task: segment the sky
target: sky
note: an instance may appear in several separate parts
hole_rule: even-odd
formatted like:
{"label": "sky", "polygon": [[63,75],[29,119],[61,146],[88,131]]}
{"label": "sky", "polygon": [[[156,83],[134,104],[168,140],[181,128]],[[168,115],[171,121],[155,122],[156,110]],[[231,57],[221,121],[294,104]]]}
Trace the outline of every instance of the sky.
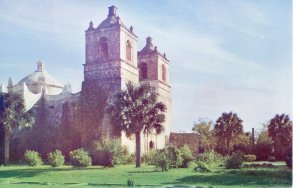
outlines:
{"label": "sky", "polygon": [[279,113],[289,114],[292,119],[292,84],[292,2],[288,0],[250,0],[191,0],[187,1],[175,0],[132,1],[64,0],[41,1],[37,0],[0,0],[0,82],[6,83],[10,76],[14,83],[36,70],[36,61],[43,60],[46,64],[46,70],[61,83],[71,83],[74,91],[80,91],[83,74],[83,65],[85,61],[85,31],[92,20],[97,27],[107,16],[109,6],[114,5],[118,8],[117,13],[127,26],[133,26],[135,32],[138,36],[138,50],[142,49],[146,41],[146,37],[151,36],[159,51],[166,54],[170,62],[170,81],[172,96],[172,131],[190,132],[194,124],[198,122],[200,118],[207,118],[214,121],[224,112],[235,112],[243,121],[244,131],[250,131],[252,127],[256,129],[261,129],[263,124]]}

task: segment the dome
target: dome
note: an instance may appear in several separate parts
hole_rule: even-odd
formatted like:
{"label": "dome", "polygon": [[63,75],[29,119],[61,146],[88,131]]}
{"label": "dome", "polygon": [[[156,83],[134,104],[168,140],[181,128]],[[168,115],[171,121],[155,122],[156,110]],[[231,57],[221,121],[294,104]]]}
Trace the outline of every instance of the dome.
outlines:
{"label": "dome", "polygon": [[62,84],[61,84],[55,80],[52,76],[48,74],[44,67],[45,67],[43,62],[42,61],[38,61],[37,64],[37,70],[31,74],[25,77],[17,83],[19,84],[17,85],[22,85],[25,83],[31,92],[36,94],[41,92],[42,88],[45,88],[47,92],[48,95],[55,95],[61,93],[63,88]]}

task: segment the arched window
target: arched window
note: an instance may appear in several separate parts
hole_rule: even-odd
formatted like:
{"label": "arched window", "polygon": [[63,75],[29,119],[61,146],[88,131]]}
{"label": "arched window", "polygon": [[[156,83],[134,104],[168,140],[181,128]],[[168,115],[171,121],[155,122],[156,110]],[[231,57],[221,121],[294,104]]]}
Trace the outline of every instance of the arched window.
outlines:
{"label": "arched window", "polygon": [[108,43],[107,38],[103,37],[101,37],[99,41],[99,49],[100,57],[103,59],[107,59],[108,57]]}
{"label": "arched window", "polygon": [[127,60],[132,61],[132,48],[131,44],[129,40],[127,40],[126,45],[126,56]]}
{"label": "arched window", "polygon": [[165,81],[166,81],[166,70],[165,65],[162,65],[162,80]]}
{"label": "arched window", "polygon": [[147,64],[146,63],[142,63],[140,67],[141,75],[141,79],[147,79],[148,77],[147,72],[148,72],[147,68]]}
{"label": "arched window", "polygon": [[151,141],[150,140],[149,145],[150,150],[153,149],[154,149],[154,143],[155,142]]}

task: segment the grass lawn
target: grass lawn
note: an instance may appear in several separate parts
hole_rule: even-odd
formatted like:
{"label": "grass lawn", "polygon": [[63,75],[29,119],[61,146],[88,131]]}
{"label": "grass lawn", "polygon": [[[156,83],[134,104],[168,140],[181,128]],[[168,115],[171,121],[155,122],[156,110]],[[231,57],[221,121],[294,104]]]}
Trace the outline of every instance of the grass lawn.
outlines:
{"label": "grass lawn", "polygon": [[183,169],[172,169],[166,172],[157,171],[154,166],[143,166],[140,168],[135,168],[134,165],[125,165],[112,168],[106,168],[99,166],[94,166],[84,169],[76,169],[70,166],[66,166],[58,168],[53,168],[49,166],[45,166],[35,167],[11,165],[11,166],[0,167],[0,187],[10,188],[22,187],[108,187],[127,187],[127,182],[128,178],[134,179],[134,185],[141,187],[186,187],[183,185],[191,185],[191,187],[203,188],[214,187],[273,187],[291,187],[291,171],[285,167],[280,165],[274,168],[250,168],[238,170],[227,170],[221,169],[211,173],[205,173],[193,172],[193,168]]}

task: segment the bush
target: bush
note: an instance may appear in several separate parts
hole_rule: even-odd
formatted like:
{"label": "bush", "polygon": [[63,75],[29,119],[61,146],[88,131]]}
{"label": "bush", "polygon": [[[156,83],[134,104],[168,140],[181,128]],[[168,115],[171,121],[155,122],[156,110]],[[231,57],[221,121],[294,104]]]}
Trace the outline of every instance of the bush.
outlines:
{"label": "bush", "polygon": [[129,154],[129,153],[125,155],[124,155],[122,159],[122,164],[135,164],[135,160],[136,156],[135,153]]}
{"label": "bush", "polygon": [[[173,146],[168,146],[163,149],[159,150],[156,152],[149,152],[145,157],[144,155],[144,160],[149,160],[148,164],[149,163],[152,164],[162,169],[162,171],[166,171],[170,168],[176,168],[181,167],[186,168],[188,167],[190,162],[193,160],[193,156],[191,151],[188,146],[186,146],[186,145],[179,149]],[[152,160],[149,159],[152,158]]]}
{"label": "bush", "polygon": [[239,143],[241,144],[237,144],[233,146],[233,152],[240,152],[245,154],[250,152],[251,150],[250,145],[245,145],[247,144]]}
{"label": "bush", "polygon": [[257,155],[256,156],[257,160],[262,161],[268,160],[269,156],[273,155],[272,154],[272,144],[266,143],[257,143],[254,147],[253,151],[253,154]]}
{"label": "bush", "polygon": [[152,162],[156,167],[161,168],[162,171],[167,171],[169,168],[170,160],[167,152],[166,149],[160,149],[162,150],[158,150],[155,154],[153,158]]}
{"label": "bush", "polygon": [[226,160],[225,164],[225,168],[228,169],[237,169],[241,168],[241,166],[243,162],[243,157],[242,153],[237,152],[239,153],[234,153]]}
{"label": "bush", "polygon": [[269,156],[268,159],[268,161],[272,162],[276,162],[276,158],[273,156]]}
{"label": "bush", "polygon": [[168,146],[164,148],[166,156],[168,159],[168,167],[171,168],[177,168],[182,164],[182,160],[179,149],[177,147],[173,146]]}
{"label": "bush", "polygon": [[250,164],[243,164],[243,168],[274,168],[275,166],[269,163],[265,163],[261,164],[257,163],[252,163]]}
{"label": "bush", "polygon": [[252,162],[256,160],[256,155],[248,154],[249,155],[244,155],[243,157],[245,161],[250,162]]}
{"label": "bush", "polygon": [[58,167],[63,165],[65,161],[65,159],[60,150],[55,150],[55,151],[48,154],[48,160],[49,164],[53,167]]}
{"label": "bush", "polygon": [[273,170],[267,169],[263,169],[259,170],[255,169],[251,170],[250,169],[248,170],[244,170],[239,172],[240,174],[250,176],[264,177],[268,177],[276,179],[277,178],[282,178],[289,179],[291,182],[292,178],[292,172],[285,169],[271,169]]}
{"label": "bush", "polygon": [[216,152],[222,155],[226,155],[227,154],[227,150],[224,146],[218,145],[213,149],[216,151]]}
{"label": "bush", "polygon": [[135,157],[131,155],[130,154],[127,148],[127,147],[122,146],[120,141],[116,139],[104,139],[103,141],[94,143],[94,149],[92,153],[93,164],[95,164],[112,167],[113,166],[120,164],[128,164],[134,162]]}
{"label": "bush", "polygon": [[211,171],[206,164],[207,163],[201,162],[203,161],[199,161],[195,163],[197,163],[197,165],[194,169],[195,172],[211,172]]}
{"label": "bush", "polygon": [[196,160],[198,162],[204,162],[208,167],[212,169],[213,168],[215,168],[219,166],[224,163],[224,157],[217,153],[212,151],[209,151],[199,155]]}
{"label": "bush", "polygon": [[35,151],[27,150],[26,151],[24,154],[25,161],[31,166],[37,166],[43,164],[43,162],[41,158],[39,153]]}
{"label": "bush", "polygon": [[81,149],[74,150],[70,152],[70,156],[71,162],[73,166],[83,167],[87,167],[91,165],[91,158],[85,150],[81,148]]}
{"label": "bush", "polygon": [[150,150],[149,152],[143,155],[142,160],[143,162],[149,165],[153,165],[153,159],[156,153],[156,151],[154,150]]}
{"label": "bush", "polygon": [[286,157],[285,161],[287,166],[290,168],[292,168],[292,159],[293,155],[292,154],[292,146],[289,146],[286,153]]}
{"label": "bush", "polygon": [[130,178],[127,180],[127,186],[132,187],[134,186],[134,179]]}
{"label": "bush", "polygon": [[180,167],[184,168],[188,168],[189,167],[189,163],[194,160],[194,158],[192,152],[188,146],[186,145],[185,145],[179,149],[180,156],[182,160]]}

